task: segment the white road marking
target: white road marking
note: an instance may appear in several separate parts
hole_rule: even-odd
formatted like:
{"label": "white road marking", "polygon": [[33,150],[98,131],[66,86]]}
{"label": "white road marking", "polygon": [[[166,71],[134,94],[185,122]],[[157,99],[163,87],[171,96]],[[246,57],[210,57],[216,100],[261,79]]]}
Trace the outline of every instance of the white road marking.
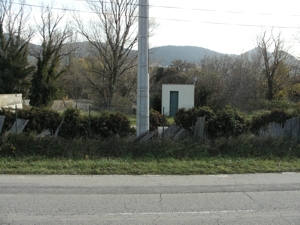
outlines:
{"label": "white road marking", "polygon": [[173,214],[182,215],[186,215],[191,214],[195,215],[206,214],[223,214],[242,213],[253,213],[256,211],[254,210],[226,210],[222,211],[206,211],[182,212],[144,212],[138,213],[140,212],[124,213],[109,213],[105,215],[114,216],[123,216],[140,215],[175,215]]}

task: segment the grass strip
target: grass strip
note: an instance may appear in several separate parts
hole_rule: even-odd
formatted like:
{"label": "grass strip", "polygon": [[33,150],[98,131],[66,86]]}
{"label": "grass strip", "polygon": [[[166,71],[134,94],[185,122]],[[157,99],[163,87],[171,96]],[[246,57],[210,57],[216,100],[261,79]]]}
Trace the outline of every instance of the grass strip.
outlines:
{"label": "grass strip", "polygon": [[300,159],[296,158],[276,158],[272,159],[252,158],[228,158],[214,157],[199,159],[182,159],[180,160],[171,158],[167,159],[126,159],[120,158],[112,159],[110,158],[78,160],[74,159],[58,158],[29,157],[19,158],[4,157],[0,159],[0,174],[44,174],[75,175],[142,175],[149,174],[174,175],[228,174],[259,173],[296,172],[300,172]]}

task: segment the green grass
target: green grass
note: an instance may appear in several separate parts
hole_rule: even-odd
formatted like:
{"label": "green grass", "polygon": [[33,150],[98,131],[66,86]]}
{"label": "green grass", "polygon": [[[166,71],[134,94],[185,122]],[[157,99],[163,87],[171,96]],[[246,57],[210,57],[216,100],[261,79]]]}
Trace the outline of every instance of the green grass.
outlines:
{"label": "green grass", "polygon": [[136,125],[136,115],[127,115],[127,116],[129,120],[131,125]]}
{"label": "green grass", "polygon": [[300,172],[300,145],[294,140],[287,138],[256,137],[250,134],[237,137],[224,138],[202,141],[191,137],[180,141],[175,141],[164,139],[149,141],[145,143],[133,142],[123,138],[117,137],[96,140],[76,139],[69,140],[48,138],[40,139],[26,133],[17,135],[10,135],[0,138],[0,174],[97,174],[101,175],[110,174],[153,174],[176,175],[215,174],[267,173],[272,172]]}
{"label": "green grass", "polygon": [[166,117],[169,124],[174,124],[174,117],[168,117],[170,116]]}
{"label": "green grass", "polygon": [[110,174],[115,175],[135,175],[150,174],[173,175],[189,175],[212,174],[231,174],[254,173],[289,172],[300,172],[300,159],[292,158],[276,158],[272,159],[250,158],[230,158],[212,157],[200,159],[184,159],[180,160],[171,158],[158,160],[152,159],[137,160],[129,159],[114,159],[106,158],[94,160],[86,159],[81,159],[81,160],[53,158],[51,159],[39,157],[31,157],[17,158],[5,157],[0,159],[0,174],[51,174],[90,175],[94,174],[101,175],[106,175]]}

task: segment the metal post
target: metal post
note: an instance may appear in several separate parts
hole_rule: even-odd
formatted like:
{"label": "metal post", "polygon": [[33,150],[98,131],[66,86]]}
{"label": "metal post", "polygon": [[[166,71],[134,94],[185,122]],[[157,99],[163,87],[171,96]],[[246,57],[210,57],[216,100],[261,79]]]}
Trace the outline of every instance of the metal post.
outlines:
{"label": "metal post", "polygon": [[163,118],[162,116],[163,120],[163,126],[162,135],[162,139],[164,139],[164,125],[165,127],[164,120],[165,115],[164,110],[164,106],[163,108],[163,116],[162,114]]}
{"label": "metal post", "polygon": [[90,139],[90,135],[91,131],[90,133],[91,128],[91,124],[90,113],[91,110],[90,107],[91,109],[90,104],[88,110],[89,110],[88,117],[89,122],[88,133],[88,139]]}
{"label": "metal post", "polygon": [[298,126],[297,139],[297,144],[300,144],[300,117],[298,117]]}
{"label": "metal post", "polygon": [[138,136],[145,132],[149,130],[149,85],[148,62],[148,44],[149,40],[148,36],[149,30],[148,32],[149,22],[149,0],[139,0],[139,14],[138,47],[138,78],[137,89],[138,87],[137,94],[137,136]]}
{"label": "metal post", "polygon": [[236,131],[235,133],[236,129],[236,119],[235,121],[236,114],[236,110],[234,107],[233,117],[233,121],[234,125],[233,130],[233,136],[234,138]]}
{"label": "metal post", "polygon": [[16,124],[16,135],[18,132],[17,133],[18,130],[18,126],[17,117],[18,119],[17,110],[17,105],[15,105],[15,110]]}

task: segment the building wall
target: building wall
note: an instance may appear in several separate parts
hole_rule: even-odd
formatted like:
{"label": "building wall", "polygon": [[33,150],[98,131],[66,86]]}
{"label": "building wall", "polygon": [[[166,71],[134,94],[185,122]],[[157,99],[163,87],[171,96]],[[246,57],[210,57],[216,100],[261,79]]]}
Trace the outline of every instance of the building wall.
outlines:
{"label": "building wall", "polygon": [[167,116],[171,115],[170,114],[170,92],[173,91],[178,91],[179,94],[178,99],[178,108],[184,108],[188,109],[194,107],[194,85],[174,84],[163,84],[162,87],[162,107],[161,111],[162,115],[163,113]]}
{"label": "building wall", "polygon": [[22,94],[0,94],[0,107],[7,108],[11,108],[15,109],[16,106],[18,109],[22,109],[23,106],[22,101]]}

